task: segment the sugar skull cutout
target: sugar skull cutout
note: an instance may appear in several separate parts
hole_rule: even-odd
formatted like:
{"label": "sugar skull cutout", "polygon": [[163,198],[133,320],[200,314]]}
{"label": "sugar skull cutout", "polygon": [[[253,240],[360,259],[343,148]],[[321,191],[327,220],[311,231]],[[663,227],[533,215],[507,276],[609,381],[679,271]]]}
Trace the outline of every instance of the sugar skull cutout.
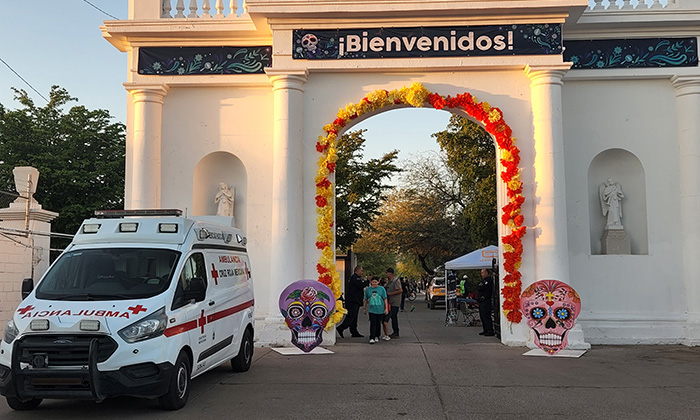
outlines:
{"label": "sugar skull cutout", "polygon": [[535,344],[549,355],[553,355],[565,348],[568,342],[567,333],[574,327],[575,321],[581,309],[581,301],[575,290],[565,283],[555,280],[542,280],[534,283],[523,291],[521,297],[521,309],[527,321],[528,326],[532,328],[535,333]]}
{"label": "sugar skull cutout", "polygon": [[281,294],[279,300],[279,307],[287,326],[291,330],[292,336],[291,343],[305,352],[309,352],[322,343],[322,332],[335,308],[335,300],[332,291],[324,284],[314,280],[299,280],[287,286]]}
{"label": "sugar skull cutout", "polygon": [[317,47],[317,45],[319,41],[317,36],[309,33],[310,34],[305,34],[302,38],[301,43],[303,48],[312,53],[316,51]]}

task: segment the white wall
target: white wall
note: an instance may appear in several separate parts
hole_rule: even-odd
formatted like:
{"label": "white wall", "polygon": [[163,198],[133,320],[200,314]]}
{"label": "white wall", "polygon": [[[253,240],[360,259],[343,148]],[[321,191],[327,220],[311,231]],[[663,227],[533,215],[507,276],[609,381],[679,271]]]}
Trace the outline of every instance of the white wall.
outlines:
{"label": "white wall", "polygon": [[[564,87],[564,117],[568,222],[571,283],[581,296],[583,307],[579,320],[590,343],[647,343],[680,342],[685,309],[684,287],[682,275],[681,232],[679,205],[679,190],[678,147],[676,137],[675,92],[668,80],[566,81]],[[638,157],[646,175],[646,205],[648,237],[648,255],[591,255],[591,239],[590,208],[600,209],[589,204],[587,173],[592,160],[601,152],[614,148],[626,150]],[[623,204],[623,215],[633,219],[635,213],[644,210]]]}
{"label": "white wall", "polygon": [[[270,276],[271,193],[272,139],[272,95],[270,87],[173,87],[168,91],[163,107],[162,151],[163,155],[162,176],[162,207],[167,208],[194,209],[193,196],[195,188],[194,182],[197,165],[211,153],[226,152],[241,160],[246,172],[246,185],[239,184],[240,179],[233,180],[231,184],[236,190],[235,216],[237,226],[245,227],[256,295],[256,317],[261,318],[268,310],[268,280]],[[218,179],[212,188],[218,188]],[[211,207],[213,215],[216,208]]]}

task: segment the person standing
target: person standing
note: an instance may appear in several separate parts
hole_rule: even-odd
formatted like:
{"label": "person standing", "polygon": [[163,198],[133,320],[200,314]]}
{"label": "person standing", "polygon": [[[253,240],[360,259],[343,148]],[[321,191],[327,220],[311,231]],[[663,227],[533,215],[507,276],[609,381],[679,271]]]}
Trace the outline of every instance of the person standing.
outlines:
{"label": "person standing", "polygon": [[483,328],[483,332],[479,333],[479,335],[490,336],[495,336],[491,314],[492,310],[493,279],[490,275],[489,269],[481,269],[481,275],[482,279],[477,286],[477,299],[479,306],[479,313]]}
{"label": "person standing", "polygon": [[386,271],[387,281],[386,289],[390,308],[390,317],[392,324],[392,333],[388,336],[391,338],[399,338],[399,333],[398,314],[401,302],[401,295],[403,291],[399,278],[395,277],[393,268],[389,267]]}
{"label": "person standing", "polygon": [[379,286],[379,281],[375,276],[370,281],[370,286],[365,289],[364,296],[363,310],[366,315],[369,311],[370,331],[370,338],[369,343],[372,344],[378,343],[381,333],[381,327],[384,316],[389,312],[389,308],[386,291],[383,286]]}
{"label": "person standing", "polygon": [[402,289],[400,305],[400,311],[404,313],[405,304],[405,300],[409,289],[407,279],[403,277],[400,277],[400,280]]}
{"label": "person standing", "polygon": [[362,278],[363,272],[363,267],[359,266],[356,266],[352,275],[349,279],[345,302],[347,311],[346,316],[342,323],[337,327],[337,331],[340,337],[344,337],[344,330],[349,329],[352,337],[364,337],[358,330],[357,326],[358,322],[359,309],[363,305],[364,293],[364,288],[370,283]]}

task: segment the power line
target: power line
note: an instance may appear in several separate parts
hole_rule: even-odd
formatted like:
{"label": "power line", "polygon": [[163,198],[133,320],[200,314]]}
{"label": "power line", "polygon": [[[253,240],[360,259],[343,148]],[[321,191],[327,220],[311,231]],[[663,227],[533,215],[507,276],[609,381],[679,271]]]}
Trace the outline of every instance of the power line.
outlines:
{"label": "power line", "polygon": [[115,17],[115,16],[108,13],[96,6],[90,2],[86,0],[83,0],[83,1],[97,10],[112,18],[116,20],[119,20],[119,18]]}
{"label": "power line", "polygon": [[0,57],[0,61],[4,64],[18,77],[26,84],[36,93],[43,99],[49,104],[49,100],[46,98],[36,89],[26,80],[18,73],[6,62],[1,58]]}

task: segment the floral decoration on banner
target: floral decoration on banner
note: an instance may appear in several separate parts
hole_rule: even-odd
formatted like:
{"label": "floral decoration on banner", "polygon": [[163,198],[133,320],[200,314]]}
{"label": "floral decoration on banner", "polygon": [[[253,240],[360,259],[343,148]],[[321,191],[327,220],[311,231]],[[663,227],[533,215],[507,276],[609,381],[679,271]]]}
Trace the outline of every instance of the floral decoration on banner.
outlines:
{"label": "floral decoration on banner", "polygon": [[[337,145],[338,135],[349,122],[367,113],[394,106],[432,107],[439,110],[444,108],[464,110],[468,115],[483,124],[486,131],[494,137],[501,152],[501,162],[503,169],[500,176],[506,187],[508,202],[502,209],[501,221],[511,232],[502,237],[504,266],[506,274],[503,278],[503,310],[509,322],[518,323],[523,319],[520,307],[520,297],[522,286],[520,269],[523,249],[522,238],[527,232],[521,210],[524,200],[519,164],[520,158],[511,129],[505,122],[501,110],[485,102],[478,102],[469,92],[447,97],[428,91],[421,83],[414,83],[410,86],[391,91],[377,90],[369,93],[357,104],[351,103],[338,111],[336,120],[322,127],[326,135],[317,137],[316,149],[320,154],[316,178],[317,236],[316,247],[322,252],[317,266],[318,280],[329,287],[339,300],[341,293],[341,283],[334,261],[333,183],[329,178],[334,172],[337,159]],[[346,312],[338,300],[335,312],[331,317],[327,330],[340,321]]]}

